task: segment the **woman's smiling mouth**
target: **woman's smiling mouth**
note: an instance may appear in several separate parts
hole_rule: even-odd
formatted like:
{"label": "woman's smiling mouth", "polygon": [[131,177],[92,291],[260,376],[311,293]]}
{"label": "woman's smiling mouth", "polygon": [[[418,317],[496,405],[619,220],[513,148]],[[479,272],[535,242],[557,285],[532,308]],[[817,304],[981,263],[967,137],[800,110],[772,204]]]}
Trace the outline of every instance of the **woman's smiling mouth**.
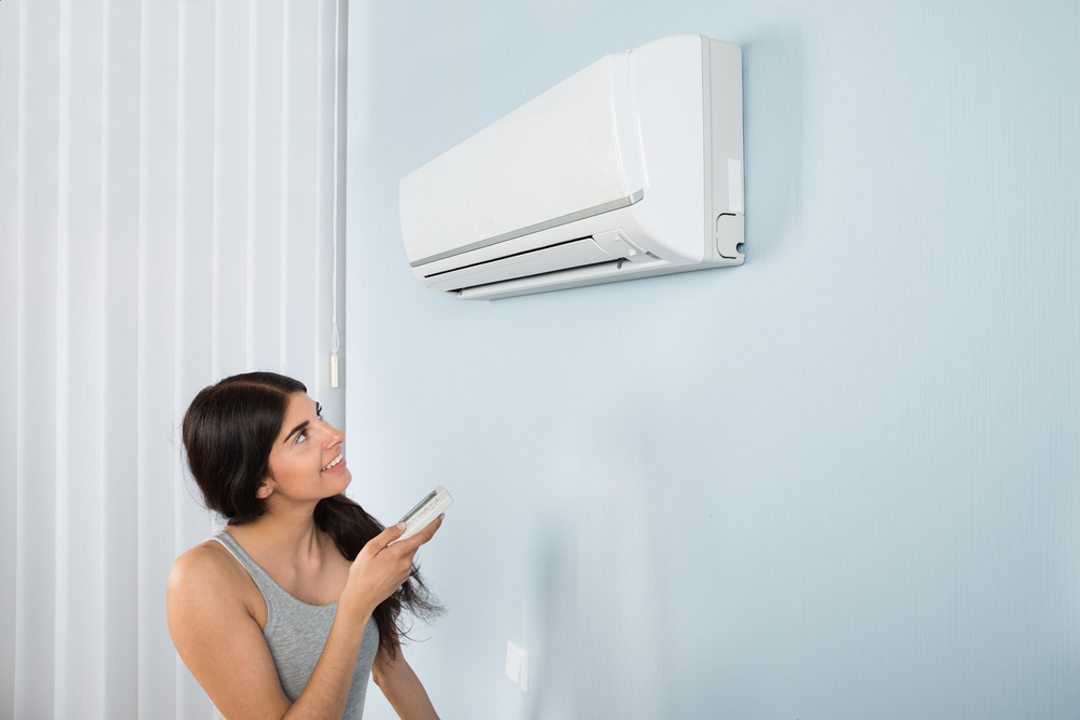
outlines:
{"label": "woman's smiling mouth", "polygon": [[343,455],[339,453],[331,462],[321,468],[321,472],[328,472],[342,469],[345,464]]}

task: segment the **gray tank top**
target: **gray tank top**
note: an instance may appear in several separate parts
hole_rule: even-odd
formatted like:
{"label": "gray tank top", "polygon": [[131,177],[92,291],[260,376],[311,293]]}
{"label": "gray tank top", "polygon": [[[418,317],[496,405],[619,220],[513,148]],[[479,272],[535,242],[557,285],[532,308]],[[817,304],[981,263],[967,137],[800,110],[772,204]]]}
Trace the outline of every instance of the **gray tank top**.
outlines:
{"label": "gray tank top", "polygon": [[[263,633],[270,650],[283,691],[294,702],[306,685],[323,650],[336,613],[337,604],[313,605],[303,602],[284,590],[248,555],[231,534],[223,529],[211,538],[222,544],[246,569],[262,593],[267,609],[267,618]],[[342,720],[361,720],[363,713],[367,685],[379,641],[379,633],[375,620],[370,619],[365,629],[344,714]],[[217,718],[223,717],[215,708]]]}

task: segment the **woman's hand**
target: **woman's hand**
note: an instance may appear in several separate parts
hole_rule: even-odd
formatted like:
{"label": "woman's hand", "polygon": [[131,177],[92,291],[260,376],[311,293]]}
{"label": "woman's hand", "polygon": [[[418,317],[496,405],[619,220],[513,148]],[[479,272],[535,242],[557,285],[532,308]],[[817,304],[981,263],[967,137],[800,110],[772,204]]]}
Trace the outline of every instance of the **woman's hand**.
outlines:
{"label": "woman's hand", "polygon": [[388,597],[407,581],[412,570],[412,560],[419,547],[430,540],[444,521],[441,515],[413,537],[387,546],[404,533],[405,527],[404,523],[388,527],[364,546],[352,564],[347,582],[339,601],[339,607],[370,615],[378,604]]}

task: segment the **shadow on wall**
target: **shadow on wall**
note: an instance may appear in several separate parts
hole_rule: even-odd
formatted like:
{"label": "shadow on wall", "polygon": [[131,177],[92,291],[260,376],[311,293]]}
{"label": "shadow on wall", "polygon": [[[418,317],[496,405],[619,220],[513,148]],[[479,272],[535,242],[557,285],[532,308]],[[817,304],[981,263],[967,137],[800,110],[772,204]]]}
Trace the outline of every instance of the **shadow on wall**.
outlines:
{"label": "shadow on wall", "polygon": [[802,203],[803,70],[802,43],[798,32],[777,30],[752,39],[743,45],[744,117],[744,154],[746,194],[746,250],[749,260],[772,256],[782,242],[800,230]]}
{"label": "shadow on wall", "polygon": [[589,406],[603,409],[567,420],[554,440],[551,460],[540,481],[562,486],[556,497],[572,498],[572,502],[541,513],[545,523],[536,529],[534,588],[536,595],[534,644],[536,661],[530,683],[535,686],[535,698],[528,708],[527,718],[576,717],[663,717],[668,698],[654,667],[664,659],[663,624],[651,621],[665,613],[664,593],[656,570],[661,557],[648,495],[646,463],[629,422],[620,427],[617,397]]}

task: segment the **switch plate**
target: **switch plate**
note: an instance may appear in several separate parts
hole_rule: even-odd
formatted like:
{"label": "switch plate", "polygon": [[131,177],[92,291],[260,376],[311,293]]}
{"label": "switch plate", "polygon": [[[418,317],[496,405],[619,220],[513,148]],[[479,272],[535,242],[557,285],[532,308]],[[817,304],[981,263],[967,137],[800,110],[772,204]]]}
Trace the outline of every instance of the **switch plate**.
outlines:
{"label": "switch plate", "polygon": [[505,664],[505,673],[508,678],[525,693],[528,689],[528,656],[527,652],[513,643],[508,641]]}

